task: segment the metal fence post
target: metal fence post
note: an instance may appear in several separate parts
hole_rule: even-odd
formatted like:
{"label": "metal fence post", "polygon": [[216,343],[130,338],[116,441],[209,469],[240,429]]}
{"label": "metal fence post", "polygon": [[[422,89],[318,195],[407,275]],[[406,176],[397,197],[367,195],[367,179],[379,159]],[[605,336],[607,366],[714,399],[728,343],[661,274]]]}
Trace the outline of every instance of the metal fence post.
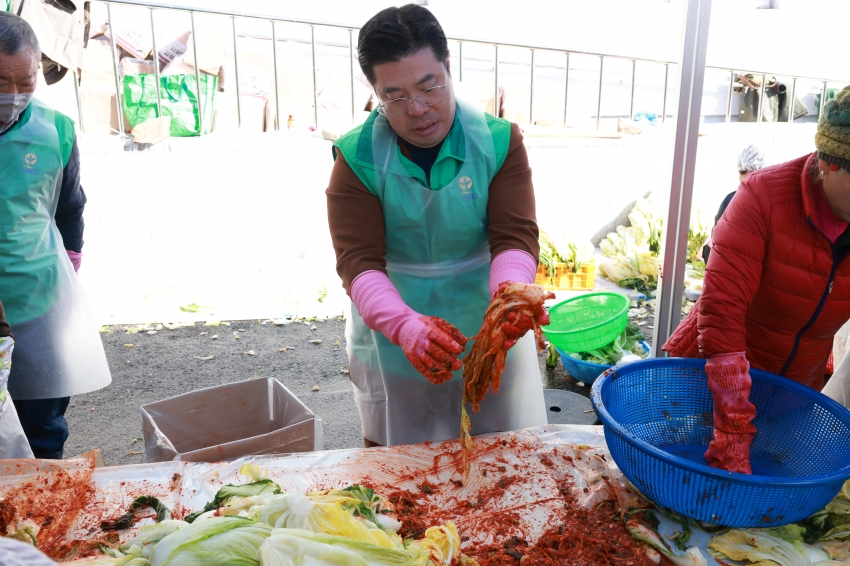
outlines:
{"label": "metal fence post", "polygon": [[632,60],[631,90],[630,97],[630,108],[629,117],[630,121],[634,120],[634,106],[636,75],[636,60]]}
{"label": "metal fence post", "polygon": [[666,123],[667,107],[668,83],[669,73],[669,64],[665,64],[664,87],[663,97],[662,112],[662,123]]}
{"label": "metal fence post", "polygon": [[823,113],[826,104],[827,90],[827,81],[823,81],[822,83],[821,98],[818,113],[818,121]]}
{"label": "metal fence post", "polygon": [[459,46],[459,82],[463,82],[463,43],[464,42],[460,41],[458,42]]}
{"label": "metal fence post", "polygon": [[795,118],[795,109],[796,93],[795,95],[796,87],[796,82],[797,80],[795,76],[792,80],[791,90],[787,99],[790,105],[787,122],[792,123]]}
{"label": "metal fence post", "polygon": [[602,88],[603,84],[604,62],[604,56],[600,56],[600,66],[597,99],[596,130],[599,130],[600,126],[601,112]]}
{"label": "metal fence post", "polygon": [[238,50],[237,43],[236,17],[231,17],[233,34],[234,57],[235,77],[236,93],[237,113],[237,124],[240,129],[241,127],[241,99],[239,75]]}
{"label": "metal fence post", "polygon": [[676,329],[681,320],[688,237],[697,151],[701,106],[703,94],[711,8],[711,0],[688,0],[682,56],[680,66],[680,81],[669,207],[664,232],[663,269],[664,278],[660,283],[656,305],[656,316],[653,337],[653,353],[656,357],[665,355],[660,349]]}
{"label": "metal fence post", "polygon": [[316,53],[315,30],[315,26],[311,25],[311,43],[312,65],[313,93],[314,113],[314,129],[318,131],[318,103],[317,90],[316,67]]}
{"label": "metal fence post", "polygon": [[190,15],[192,39],[194,61],[196,84],[197,108],[198,114],[199,136],[204,136],[204,131],[203,108],[201,97],[200,76],[200,71],[198,63],[198,55],[196,37],[194,18],[194,11],[190,11]]}
{"label": "metal fence post", "polygon": [[762,122],[762,115],[763,103],[767,80],[766,75],[762,75],[762,79],[761,84],[759,88],[759,94],[757,108],[757,116],[756,123]]}
{"label": "metal fence post", "polygon": [[356,120],[355,96],[354,73],[354,50],[353,29],[349,29],[349,55],[350,59],[349,64],[351,91],[352,117],[353,124]]}
{"label": "metal fence post", "polygon": [[533,107],[534,85],[534,78],[535,56],[535,50],[531,48],[531,62],[530,85],[530,93],[529,116],[529,124],[534,124],[533,117]]}
{"label": "metal fence post", "polygon": [[156,83],[157,105],[157,116],[162,118],[161,92],[160,67],[158,52],[157,39],[154,20],[154,9],[150,7],[149,11],[151,27],[155,76]]}
{"label": "metal fence post", "polygon": [[115,29],[111,15],[111,3],[107,3],[107,11],[108,23],[110,34],[110,40],[112,52],[112,60],[116,98],[117,115],[118,119],[119,129],[118,136],[125,136],[125,129],[121,91],[118,75],[118,52],[115,45]]}
{"label": "metal fence post", "polygon": [[565,130],[567,126],[567,116],[568,100],[569,80],[570,52],[565,52],[566,57],[565,74],[565,84],[564,107],[564,115],[563,126]]}
{"label": "metal fence post", "polygon": [[83,115],[80,96],[79,87],[79,77],[76,70],[72,70],[73,76],[72,76],[74,83],[75,94],[78,111],[78,127],[79,133],[83,133],[84,129]]}
{"label": "metal fence post", "polygon": [[281,119],[279,103],[279,81],[278,74],[277,51],[277,41],[275,20],[271,20],[272,32],[273,61],[274,69],[274,86],[275,90],[274,94],[275,102],[275,130],[280,131]]}
{"label": "metal fence post", "polygon": [[499,45],[495,44],[494,71],[494,116],[499,118],[499,88],[498,79],[499,57]]}
{"label": "metal fence post", "polygon": [[734,89],[734,83],[736,74],[733,69],[730,73],[729,88],[727,99],[726,115],[725,122],[730,124],[731,118],[731,112],[732,100]]}

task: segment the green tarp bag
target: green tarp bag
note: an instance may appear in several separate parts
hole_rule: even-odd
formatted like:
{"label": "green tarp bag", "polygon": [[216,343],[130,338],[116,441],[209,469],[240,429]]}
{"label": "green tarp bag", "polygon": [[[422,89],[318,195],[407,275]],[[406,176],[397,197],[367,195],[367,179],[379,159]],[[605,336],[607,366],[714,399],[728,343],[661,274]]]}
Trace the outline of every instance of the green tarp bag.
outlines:
{"label": "green tarp bag", "polygon": [[[196,80],[194,75],[177,74],[160,77],[162,115],[171,117],[170,135],[174,137],[198,136],[200,132],[197,107]],[[156,79],[155,74],[141,74],[139,75],[125,75],[123,79],[124,92],[123,105],[125,115],[131,127],[158,117],[157,108]],[[212,126],[214,113],[214,95],[217,88],[218,76],[202,74],[200,80],[200,93],[203,112],[203,128],[205,134],[210,132]]]}

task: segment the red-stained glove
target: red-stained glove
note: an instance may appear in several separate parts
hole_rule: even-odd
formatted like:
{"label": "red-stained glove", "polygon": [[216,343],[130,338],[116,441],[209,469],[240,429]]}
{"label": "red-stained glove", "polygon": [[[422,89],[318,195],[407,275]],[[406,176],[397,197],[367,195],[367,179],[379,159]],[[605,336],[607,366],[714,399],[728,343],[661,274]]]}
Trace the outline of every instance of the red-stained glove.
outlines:
{"label": "red-stained glove", "polygon": [[457,328],[440,318],[421,315],[405,304],[399,293],[386,274],[376,271],[368,271],[358,276],[350,285],[350,295],[358,312],[367,326],[380,332],[394,344],[401,347],[405,355],[417,371],[433,383],[438,384],[451,379],[451,372],[460,369],[461,363],[456,357],[464,351],[467,340]]}
{"label": "red-stained glove", "polygon": [[414,367],[418,371],[432,383],[439,384],[451,379],[453,371],[459,370],[462,365],[457,356],[464,351],[467,341],[457,328],[442,319],[431,316],[409,317],[401,326],[399,330],[399,343],[405,355]]}
{"label": "red-stained glove", "polygon": [[714,403],[714,436],[704,456],[710,466],[738,473],[751,474],[750,455],[750,446],[757,431],[752,422],[756,415],[756,408],[749,400],[752,382],[749,373],[749,364],[743,351],[738,353],[720,354],[708,358],[705,367],[709,386]]}
{"label": "red-stained glove", "polygon": [[[514,310],[506,315],[506,320],[500,325],[507,338],[504,342],[504,348],[509,349],[515,345],[518,340],[534,327],[532,317]],[[533,318],[542,326],[546,326],[550,324],[550,317],[548,311],[545,307],[541,307],[538,311],[534,313]],[[511,281],[506,281],[500,284],[492,298],[495,299],[509,286],[514,283]]]}

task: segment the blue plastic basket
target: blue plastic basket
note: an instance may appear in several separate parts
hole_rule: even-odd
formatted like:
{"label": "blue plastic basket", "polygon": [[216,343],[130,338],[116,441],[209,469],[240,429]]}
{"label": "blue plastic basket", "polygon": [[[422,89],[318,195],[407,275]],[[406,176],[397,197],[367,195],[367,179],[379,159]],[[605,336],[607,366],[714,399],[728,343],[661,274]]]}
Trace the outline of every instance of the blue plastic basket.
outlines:
{"label": "blue plastic basket", "polygon": [[781,525],[805,519],[824,507],[838,492],[850,475],[850,411],[817,391],[782,377],[751,369],[753,385],[750,398],[758,410],[754,423],[758,431],[751,447],[752,476],[718,470],[707,466],[703,457],[713,433],[713,402],[707,386],[703,360],[669,358],[640,361],[608,371],[594,384],[590,398],[603,425],[607,445],[615,461],[627,478],[651,500],[680,514],[711,523],[737,527],[764,527]]}
{"label": "blue plastic basket", "polygon": [[[567,372],[575,379],[586,384],[592,384],[596,379],[600,375],[613,366],[609,365],[597,364],[573,358],[556,347],[556,350],[560,356],[563,365]],[[650,348],[645,341],[641,343],[646,353]]]}

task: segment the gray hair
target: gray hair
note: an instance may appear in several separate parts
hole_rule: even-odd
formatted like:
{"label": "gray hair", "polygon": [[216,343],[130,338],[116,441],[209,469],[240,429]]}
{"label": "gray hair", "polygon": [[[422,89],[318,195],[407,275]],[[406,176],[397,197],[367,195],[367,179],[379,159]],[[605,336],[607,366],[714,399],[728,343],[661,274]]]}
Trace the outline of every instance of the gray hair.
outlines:
{"label": "gray hair", "polygon": [[41,49],[36,35],[31,26],[22,18],[16,15],[5,12],[0,12],[0,54],[8,56],[12,56],[28,50],[34,53],[37,60],[41,60]]}

